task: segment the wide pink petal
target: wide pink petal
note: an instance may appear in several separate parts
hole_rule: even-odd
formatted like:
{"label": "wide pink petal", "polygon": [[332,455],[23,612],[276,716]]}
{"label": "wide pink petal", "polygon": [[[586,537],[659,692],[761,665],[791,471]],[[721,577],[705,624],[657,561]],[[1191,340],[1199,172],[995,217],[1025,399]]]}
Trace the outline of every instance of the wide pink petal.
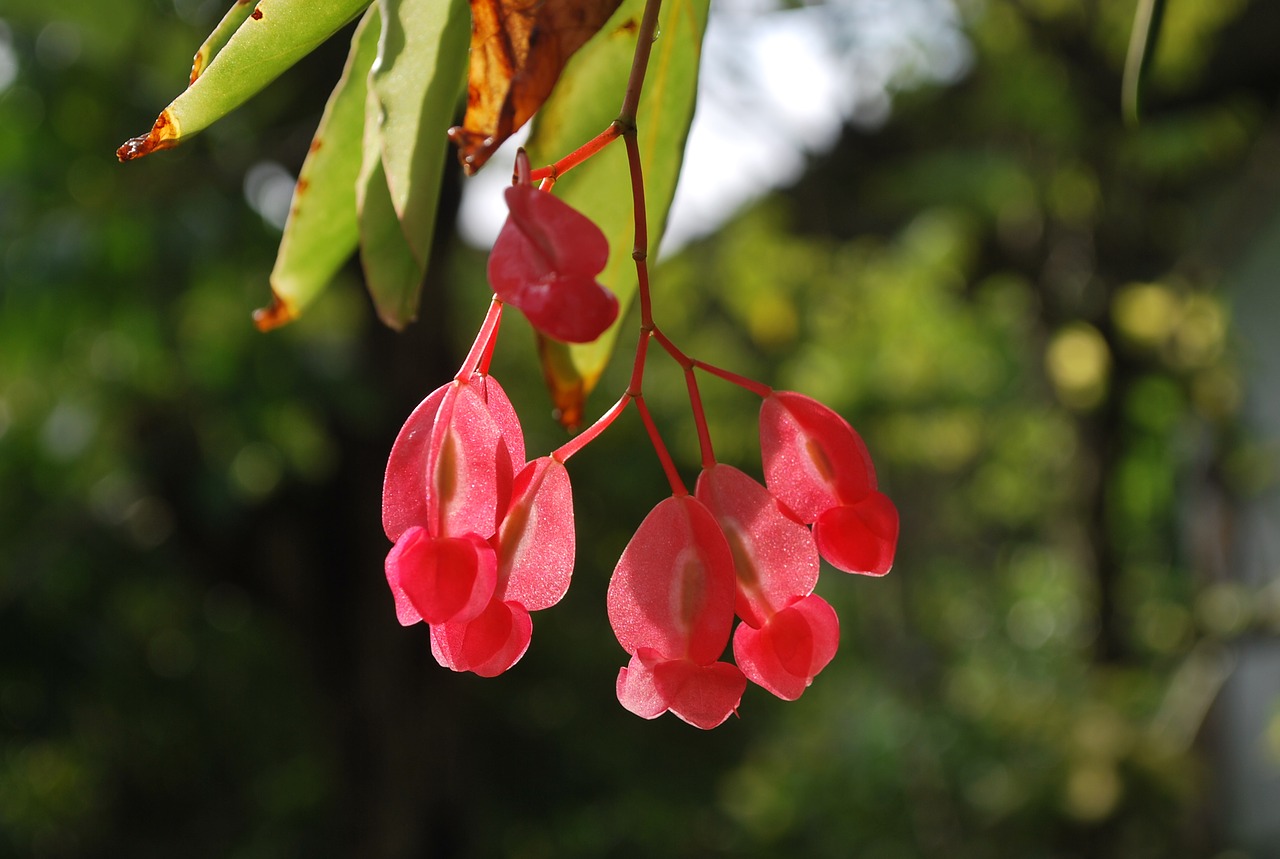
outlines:
{"label": "wide pink petal", "polygon": [[839,644],[839,623],[833,608],[818,595],[810,595],[775,614],[760,630],[741,623],[734,634],[733,647],[735,661],[748,679],[784,700],[796,700],[811,683],[813,679],[834,657]]}
{"label": "wide pink petal", "polygon": [[495,545],[498,556],[498,595],[501,599],[518,602],[529,611],[543,610],[559,602],[569,587],[575,558],[575,538],[572,496],[569,475],[563,464],[549,457],[543,457],[526,465],[516,478],[511,503],[500,525]]}
{"label": "wide pink petal", "polygon": [[724,662],[700,665],[688,660],[659,662],[654,668],[654,684],[660,697],[668,702],[668,709],[683,721],[704,730],[713,728],[724,722],[739,706],[748,680],[737,666]]}
{"label": "wide pink petal", "polygon": [[899,517],[895,506],[883,493],[873,491],[856,504],[834,508],[821,515],[814,526],[814,535],[821,555],[836,568],[846,572],[878,576],[888,573],[893,563],[899,531]]}
{"label": "wide pink petal", "polygon": [[701,665],[715,661],[724,650],[732,622],[735,593],[735,577],[731,551],[722,531],[706,507],[688,495],[664,499],[650,512],[624,550],[608,586],[607,605],[610,622],[623,648],[632,655],[641,647],[652,647],[668,659],[688,658]]}
{"label": "wide pink petal", "polygon": [[487,542],[473,535],[456,538],[436,538],[420,527],[414,527],[404,533],[388,555],[386,561],[387,580],[399,586],[420,618],[431,624],[472,619],[483,610],[492,596],[496,583],[496,556]]}
{"label": "wide pink petal", "polygon": [[736,613],[749,624],[758,627],[777,611],[795,600],[811,593],[817,581],[820,568],[818,550],[809,528],[786,515],[766,488],[735,467],[719,464],[703,471],[698,480],[695,496],[712,512],[721,527],[732,551],[737,577]]}
{"label": "wide pink petal", "polygon": [[469,671],[483,677],[493,677],[505,672],[523,657],[530,644],[532,629],[531,615],[519,605],[493,599],[479,616],[467,622],[452,622],[431,626],[432,653],[441,665],[460,672]]}
{"label": "wide pink petal", "polygon": [[496,532],[500,428],[473,384],[455,382],[445,396],[434,424],[427,460],[428,485],[427,490],[428,527],[436,536],[449,537],[476,534],[487,539]]}
{"label": "wide pink petal", "polygon": [[452,387],[446,384],[432,392],[413,411],[401,429],[391,449],[384,482],[382,512],[384,530],[390,540],[395,541],[410,527],[417,525],[426,527],[428,523],[427,496],[427,463],[429,446],[435,419],[446,393]]}
{"label": "wide pink petal", "polygon": [[848,423],[835,412],[813,399],[793,392],[774,392],[763,400],[760,418],[760,433],[765,479],[770,492],[806,523],[813,523],[825,510],[859,500],[876,487],[875,473],[864,442]]}

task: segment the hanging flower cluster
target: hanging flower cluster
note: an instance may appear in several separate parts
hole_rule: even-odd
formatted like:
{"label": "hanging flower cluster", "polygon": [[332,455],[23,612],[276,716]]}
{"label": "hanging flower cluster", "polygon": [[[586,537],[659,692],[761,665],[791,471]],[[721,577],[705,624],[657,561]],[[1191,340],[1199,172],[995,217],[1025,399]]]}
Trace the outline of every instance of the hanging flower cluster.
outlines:
{"label": "hanging flower cluster", "polygon": [[[495,300],[456,379],[431,393],[410,415],[391,450],[384,488],[382,524],[393,544],[385,570],[401,624],[428,623],[433,654],[442,666],[492,677],[515,665],[530,645],[531,613],[556,604],[570,585],[575,543],[570,480],[564,463],[635,403],[673,490],[649,513],[623,551],[608,587],[609,621],[629,661],[619,672],[615,692],[624,708],[648,720],[669,711],[697,728],[714,728],[736,711],[749,680],[785,700],[796,700],[837,653],[840,626],[834,609],[814,591],[822,558],[842,571],[880,577],[890,570],[898,534],[898,512],[878,487],[874,467],[863,440],[840,415],[804,394],[778,391],[685,355],[652,323],[644,259],[637,254],[643,320],[630,384],[620,400],[586,431],[547,456],[527,462],[519,419],[501,386],[487,372],[505,303],[519,308],[540,333],[562,341],[589,342],[604,332],[618,316],[618,301],[594,278],[605,266],[608,244],[592,222],[544,189],[532,187],[527,161],[520,157],[516,184],[506,192],[509,214],[487,265]],[[692,494],[685,488],[644,402],[642,385],[648,345],[653,339],[684,369],[702,450],[702,470]],[[764,484],[715,459],[695,378],[700,369],[761,395],[760,432]],[[731,638],[733,663],[723,659]]]}

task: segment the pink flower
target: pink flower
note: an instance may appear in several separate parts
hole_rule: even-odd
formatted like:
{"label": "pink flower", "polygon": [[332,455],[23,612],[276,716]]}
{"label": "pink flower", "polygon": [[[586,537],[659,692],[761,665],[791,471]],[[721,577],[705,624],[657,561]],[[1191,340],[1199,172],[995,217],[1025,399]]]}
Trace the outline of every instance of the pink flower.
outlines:
{"label": "pink flower", "polygon": [[528,463],[516,478],[511,503],[490,543],[496,555],[496,581],[492,596],[477,618],[456,619],[431,627],[432,650],[439,663],[456,671],[471,671],[482,676],[493,676],[506,670],[522,657],[529,644],[532,628],[530,613],[557,604],[569,587],[576,550],[570,479],[564,465],[548,456]]}
{"label": "pink flower", "polygon": [[717,464],[703,471],[698,480],[696,496],[716,518],[731,548],[737,580],[736,612],[743,620],[734,633],[733,649],[736,662],[748,679],[784,700],[796,700],[834,656],[839,642],[839,622],[832,607],[812,592],[819,576],[819,554],[811,530],[786,514],[766,488],[731,466]]}
{"label": "pink flower", "polygon": [[865,444],[851,426],[835,412],[807,396],[791,392],[773,392],[763,402],[760,417],[760,430],[765,479],[770,492],[800,521],[814,526],[814,534],[821,556],[838,569],[853,573],[883,576],[892,566],[899,526],[897,510],[889,499],[877,490],[875,471]]}
{"label": "pink flower", "polygon": [[504,191],[510,214],[495,243],[488,262],[488,279],[495,294],[503,301],[519,308],[537,330],[552,338],[567,342],[589,342],[598,338],[617,318],[619,308],[615,295],[595,280],[607,263],[609,247],[606,237],[591,220],[549,193],[527,185],[516,185]]}
{"label": "pink flower", "polygon": [[709,730],[723,722],[739,705],[747,680],[735,665],[718,661],[728,642],[735,596],[733,561],[730,547],[711,513],[698,501],[688,495],[668,497],[649,513],[625,549],[611,578],[607,598],[608,616],[619,642],[632,657],[628,665],[620,670],[616,687],[619,700],[627,710],[649,720],[669,710],[693,726]]}
{"label": "pink flower", "polygon": [[530,612],[554,605],[567,590],[572,570],[575,545],[571,489],[565,466],[547,456],[526,464],[523,438],[516,413],[498,382],[478,372],[466,380],[457,380],[431,393],[411,414],[391,450],[384,487],[383,528],[395,544],[387,558],[386,572],[400,622],[406,626],[424,619],[431,627],[432,654],[445,667],[492,677],[506,670],[524,655],[532,634]]}

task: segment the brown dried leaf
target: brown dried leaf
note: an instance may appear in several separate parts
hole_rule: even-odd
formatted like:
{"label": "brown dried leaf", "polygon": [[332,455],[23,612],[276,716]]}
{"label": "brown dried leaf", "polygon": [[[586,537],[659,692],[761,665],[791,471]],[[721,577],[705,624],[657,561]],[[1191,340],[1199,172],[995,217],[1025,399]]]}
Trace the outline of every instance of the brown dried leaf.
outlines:
{"label": "brown dried leaf", "polygon": [[450,129],[449,137],[459,148],[459,158],[467,174],[479,169],[505,139],[524,124],[547,99],[571,55],[594,35],[614,12],[622,0],[471,0],[472,26],[467,108],[463,125]]}

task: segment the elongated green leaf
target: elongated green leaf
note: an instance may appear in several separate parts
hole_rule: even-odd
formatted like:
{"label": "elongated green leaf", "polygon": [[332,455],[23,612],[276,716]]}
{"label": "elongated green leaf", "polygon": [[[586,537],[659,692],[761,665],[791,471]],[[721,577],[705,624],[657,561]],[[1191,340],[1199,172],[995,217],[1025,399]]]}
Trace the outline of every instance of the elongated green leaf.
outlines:
{"label": "elongated green leaf", "polygon": [[380,319],[391,328],[399,330],[415,318],[425,269],[416,258],[405,238],[391,200],[382,163],[378,159],[359,187],[361,199],[360,224],[360,255],[367,286]]}
{"label": "elongated green leaf", "polygon": [[118,159],[127,161],[161,149],[171,148],[236,108],[355,17],[369,4],[369,0],[260,0],[209,65],[159,116],[148,134],[128,141],[117,150]]}
{"label": "elongated green leaf", "polygon": [[360,176],[369,73],[377,53],[380,20],[376,5],[369,8],[356,29],[343,73],[328,101],[301,171],[270,280],[274,300],[271,306],[255,313],[255,321],[263,331],[294,319],[328,283],[357,246],[359,236],[356,187]]}
{"label": "elongated green leaf", "polygon": [[238,28],[251,14],[255,7],[251,0],[233,0],[233,4],[194,55],[189,83],[193,83],[204,71],[216,55],[226,44]]}
{"label": "elongated green leaf", "polygon": [[356,185],[360,256],[367,286],[380,319],[391,328],[399,330],[415,317],[425,266],[414,254],[403,231],[390,194],[382,159],[382,135],[379,121],[381,110],[375,91],[369,87],[366,98],[361,171]]}
{"label": "elongated green leaf", "polygon": [[[554,192],[598,224],[610,242],[610,261],[599,279],[616,293],[623,311],[618,322],[593,344],[569,345],[548,341],[540,344],[544,368],[554,401],[565,425],[576,425],[581,420],[583,400],[595,384],[612,354],[625,310],[636,294],[630,178],[623,144],[618,141],[558,181]],[[644,171],[650,258],[654,258],[674,193],[695,101],[699,62],[709,0],[665,0],[637,116],[638,138]],[[535,166],[556,160],[606,128],[620,108],[644,0],[626,0],[605,26],[570,62],[554,92],[539,114],[527,149]]]}
{"label": "elongated green leaf", "polygon": [[1158,39],[1163,15],[1164,0],[1138,0],[1122,85],[1122,107],[1125,120],[1135,126],[1140,120],[1142,92]]}
{"label": "elongated green leaf", "polygon": [[465,79],[470,31],[470,14],[467,0],[378,0],[384,14],[377,65],[370,81],[381,109],[381,156],[391,199],[408,242],[420,264],[425,269],[433,235],[441,181],[446,164],[447,130],[452,122]]}

